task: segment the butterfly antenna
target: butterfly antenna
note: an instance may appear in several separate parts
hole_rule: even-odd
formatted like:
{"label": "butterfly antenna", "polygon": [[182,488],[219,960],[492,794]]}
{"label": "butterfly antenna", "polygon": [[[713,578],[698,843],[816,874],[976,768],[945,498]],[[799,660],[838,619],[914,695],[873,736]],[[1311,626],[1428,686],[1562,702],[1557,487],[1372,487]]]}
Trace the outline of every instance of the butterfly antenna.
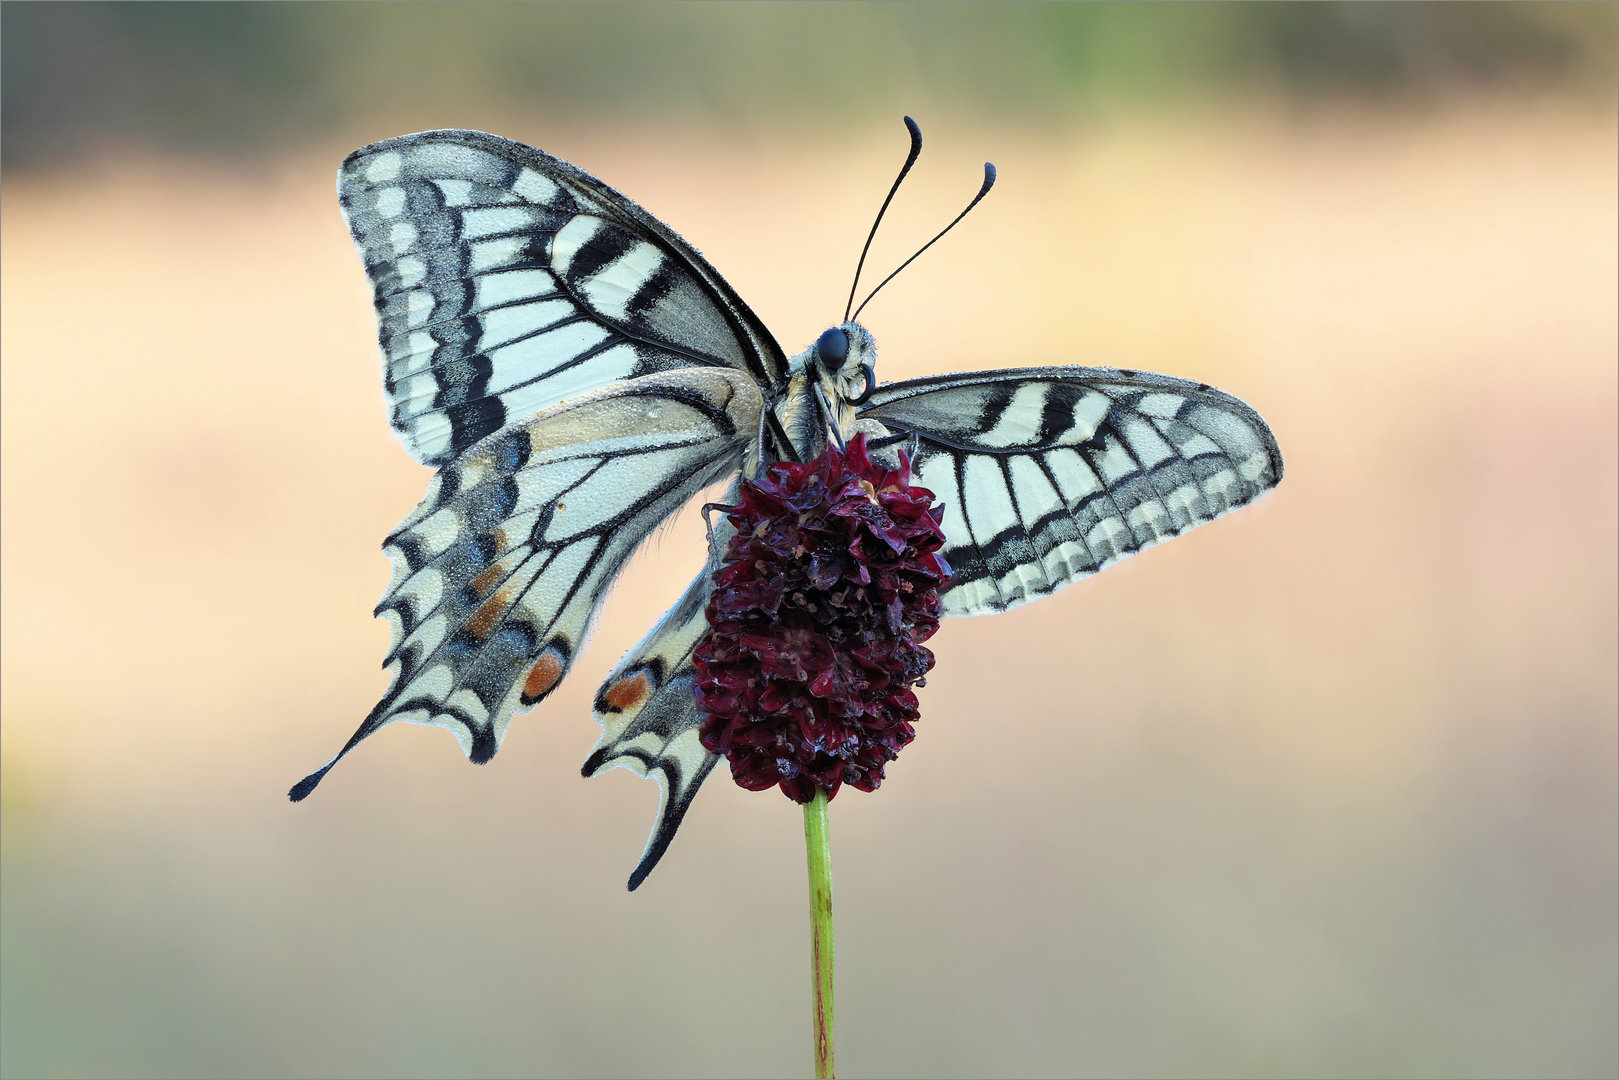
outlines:
{"label": "butterfly antenna", "polygon": [[994,164],[985,162],[985,176],[981,189],[964,210],[946,227],[878,285],[854,312],[854,318],[858,319],[860,313],[880,289],[948,232],[989,193],[997,178],[997,174]]}
{"label": "butterfly antenna", "polygon": [[904,116],[904,122],[910,132],[911,144],[908,156],[879,211],[863,248],[851,288],[843,321],[847,322],[857,288],[859,279],[864,262],[879,225],[887,209],[899,186],[918,158],[922,147],[922,136],[918,125],[910,116]]}

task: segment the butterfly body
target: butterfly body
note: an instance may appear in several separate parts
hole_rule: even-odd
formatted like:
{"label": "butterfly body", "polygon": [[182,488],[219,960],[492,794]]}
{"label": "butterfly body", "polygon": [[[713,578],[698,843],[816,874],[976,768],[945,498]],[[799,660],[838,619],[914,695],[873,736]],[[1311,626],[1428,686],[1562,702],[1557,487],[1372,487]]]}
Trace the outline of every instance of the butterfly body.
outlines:
{"label": "butterfly body", "polygon": [[[1266,423],[1243,402],[1197,382],[1112,368],[1048,367],[948,375],[879,386],[872,334],[847,318],[790,359],[755,314],[693,247],[641,207],[576,167],[530,147],[481,132],[447,130],[406,135],[357,150],[339,169],[338,196],[374,288],[391,422],[414,457],[438,469],[419,508],[384,542],[394,573],[377,611],[392,627],[388,691],[337,756],[291,791],[301,800],[354,745],[394,719],[446,726],[476,763],[493,756],[514,713],[542,701],[564,678],[617,571],[652,530],[709,485],[751,477],[773,460],[807,460],[860,431],[889,468],[907,451],[917,481],[944,503],[944,552],[955,576],[940,600],[947,615],[993,613],[1048,594],[1117,560],[1252,501],[1281,480],[1282,459]],[[636,888],[666,850],[693,796],[719,760],[699,744],[691,655],[704,629],[710,574],[704,565],[676,604],[618,664],[594,698],[602,735],[583,768],[587,777],[620,766],[660,782],[658,822],[630,884]],[[720,514],[710,540],[720,551],[732,527]]]}
{"label": "butterfly body", "polygon": [[[791,454],[776,454],[777,458],[789,456],[794,460],[807,461],[819,454],[837,433],[853,433],[857,419],[857,408],[875,387],[876,344],[870,332],[855,322],[847,322],[824,333],[816,343],[789,359],[787,383],[774,406],[774,414],[793,449]],[[822,344],[833,340],[841,345],[836,363],[822,356]],[[766,454],[779,448],[762,438],[759,449]]]}

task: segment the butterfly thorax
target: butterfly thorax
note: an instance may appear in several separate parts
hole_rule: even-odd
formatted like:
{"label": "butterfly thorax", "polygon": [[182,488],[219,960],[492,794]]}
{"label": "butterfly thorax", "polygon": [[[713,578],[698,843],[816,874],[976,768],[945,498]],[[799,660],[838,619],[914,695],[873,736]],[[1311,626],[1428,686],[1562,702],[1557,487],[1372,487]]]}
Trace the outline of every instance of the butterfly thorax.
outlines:
{"label": "butterfly thorax", "polygon": [[825,451],[832,428],[844,439],[855,431],[857,407],[865,402],[876,388],[875,366],[876,350],[873,336],[857,323],[848,322],[824,332],[815,343],[789,360],[789,379],[773,410],[801,462],[810,460]]}

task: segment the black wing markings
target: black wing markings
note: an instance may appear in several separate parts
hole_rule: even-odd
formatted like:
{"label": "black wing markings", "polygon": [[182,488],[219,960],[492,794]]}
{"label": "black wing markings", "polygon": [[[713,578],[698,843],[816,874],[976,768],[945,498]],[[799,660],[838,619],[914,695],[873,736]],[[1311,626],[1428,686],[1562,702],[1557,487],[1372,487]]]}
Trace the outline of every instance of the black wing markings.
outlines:
{"label": "black wing markings", "polygon": [[[925,478],[929,458],[949,454],[954,497],[966,520],[945,529],[951,538],[958,613],[995,610],[1041,596],[1122,558],[1218,517],[1257,497],[1279,480],[1282,467],[1275,440],[1261,418],[1244,403],[1200,383],[1115,369],[1036,368],[930,377],[880,387],[861,415],[920,442],[917,463]],[[968,490],[975,475],[981,485],[1000,484],[977,521],[967,505],[985,493]],[[954,389],[962,396],[925,399],[907,408],[908,398]],[[1038,468],[1019,481],[1020,460]],[[956,590],[973,584],[993,595]],[[1011,414],[1014,405],[1040,412]]]}
{"label": "black wing markings", "polygon": [[[423,501],[384,545],[395,561],[395,575],[378,610],[394,621],[394,640],[384,664],[394,676],[391,685],[335,759],[292,789],[294,798],[304,798],[334,762],[386,723],[406,718],[450,727],[475,763],[492,757],[515,707],[530,708],[560,684],[610,581],[639,541],[700,487],[735,470],[763,402],[751,378],[742,372],[663,373],[625,382],[541,415],[523,426],[497,434],[435,476]],[[575,516],[555,538],[546,534],[557,510],[588,485],[596,492],[572,509]],[[543,446],[545,457],[530,459]]]}
{"label": "black wing markings", "polygon": [[483,133],[446,130],[387,139],[349,154],[339,173],[339,193],[374,289],[393,425],[420,461],[442,465],[506,423],[611,381],[687,365],[744,369],[774,393],[786,377],[785,356],[759,319],[693,247],[613,188],[540,150]]}
{"label": "black wing markings", "polygon": [[[785,379],[786,355],[760,319],[692,244],[625,195],[584,170],[536,148],[484,132],[465,129],[436,129],[377,142],[353,152],[344,160],[345,167],[362,156],[412,148],[435,139],[480,150],[501,160],[507,168],[500,185],[509,190],[517,183],[525,164],[555,182],[557,178],[585,185],[606,202],[605,208],[615,211],[618,223],[646,233],[644,238],[694,273],[700,283],[724,301],[717,307],[744,349],[749,369],[764,386],[775,388]],[[588,214],[568,192],[573,214]]]}

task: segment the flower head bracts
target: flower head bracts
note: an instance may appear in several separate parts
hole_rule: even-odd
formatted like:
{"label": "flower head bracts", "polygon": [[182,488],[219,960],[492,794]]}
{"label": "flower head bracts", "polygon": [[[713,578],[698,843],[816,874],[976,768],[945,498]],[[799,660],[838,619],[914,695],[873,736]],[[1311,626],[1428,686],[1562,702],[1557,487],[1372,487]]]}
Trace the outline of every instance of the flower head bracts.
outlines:
{"label": "flower head bracts", "polygon": [[884,779],[884,767],[913,737],[919,707],[911,687],[923,684],[935,658],[923,644],[939,627],[939,591],[949,580],[950,569],[938,552],[944,539],[931,491],[910,485],[909,462],[902,455],[899,469],[885,470],[872,462],[861,434],[842,451],[832,447],[809,464],[772,463],[758,480],[741,484],[741,500],[729,516],[736,530],[717,573],[707,612],[710,627],[696,648],[697,704],[706,715],[700,733],[704,747],[728,757],[735,782],[753,791],[776,786],[800,804],[812,800],[817,786],[833,797],[843,783],[872,792]]}

